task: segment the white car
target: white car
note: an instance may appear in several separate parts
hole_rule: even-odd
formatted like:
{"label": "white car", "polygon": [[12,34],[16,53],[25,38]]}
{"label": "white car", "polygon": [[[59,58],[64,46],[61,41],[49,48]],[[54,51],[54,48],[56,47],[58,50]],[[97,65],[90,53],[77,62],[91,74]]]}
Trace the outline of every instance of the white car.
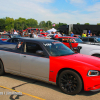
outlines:
{"label": "white car", "polygon": [[54,35],[55,34],[49,34],[44,38],[49,39],[53,39]]}
{"label": "white car", "polygon": [[79,42],[78,47],[80,47],[80,53],[83,54],[89,55],[93,56],[100,57],[100,45],[98,44],[88,44],[80,43]]}

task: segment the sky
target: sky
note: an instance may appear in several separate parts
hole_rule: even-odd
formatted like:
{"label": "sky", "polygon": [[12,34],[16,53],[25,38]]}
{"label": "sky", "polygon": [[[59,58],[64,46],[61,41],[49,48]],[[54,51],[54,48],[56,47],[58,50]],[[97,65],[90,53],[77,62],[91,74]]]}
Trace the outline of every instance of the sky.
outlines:
{"label": "sky", "polygon": [[83,24],[87,23],[94,24],[100,23],[100,0],[0,0],[0,18],[10,17],[11,18],[18,19],[20,17],[28,19],[32,18],[38,21],[38,23],[42,21],[51,21],[53,23],[60,23],[72,24],[76,24],[78,23]]}

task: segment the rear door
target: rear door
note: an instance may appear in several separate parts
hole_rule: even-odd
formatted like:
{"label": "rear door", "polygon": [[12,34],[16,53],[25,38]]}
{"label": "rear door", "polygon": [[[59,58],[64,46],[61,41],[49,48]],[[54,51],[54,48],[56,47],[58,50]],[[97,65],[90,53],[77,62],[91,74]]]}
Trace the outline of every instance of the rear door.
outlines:
{"label": "rear door", "polygon": [[20,54],[21,56],[22,46],[24,44],[22,44],[16,49],[18,50],[7,49],[9,50],[2,50],[2,57],[1,58],[2,60],[6,71],[13,73],[21,74],[20,73],[20,63],[21,59]]}

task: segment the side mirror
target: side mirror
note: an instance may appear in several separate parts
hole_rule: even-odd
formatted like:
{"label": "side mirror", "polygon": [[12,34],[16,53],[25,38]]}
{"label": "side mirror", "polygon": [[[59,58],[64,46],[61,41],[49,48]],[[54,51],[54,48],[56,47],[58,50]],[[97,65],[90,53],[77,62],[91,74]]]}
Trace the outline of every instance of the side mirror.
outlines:
{"label": "side mirror", "polygon": [[37,49],[36,54],[41,55],[43,56],[44,54],[42,50],[38,50]]}
{"label": "side mirror", "polygon": [[75,53],[79,53],[79,48],[78,47],[74,47],[73,50]]}

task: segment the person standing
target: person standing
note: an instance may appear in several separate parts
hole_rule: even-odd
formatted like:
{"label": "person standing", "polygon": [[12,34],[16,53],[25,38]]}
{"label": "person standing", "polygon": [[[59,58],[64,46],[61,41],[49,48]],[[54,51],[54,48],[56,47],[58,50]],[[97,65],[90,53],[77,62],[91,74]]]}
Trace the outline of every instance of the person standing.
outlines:
{"label": "person standing", "polygon": [[71,31],[71,37],[75,36],[74,35],[73,31],[72,33]]}
{"label": "person standing", "polygon": [[34,38],[38,38],[38,35],[36,31],[34,34]]}
{"label": "person standing", "polygon": [[32,29],[30,36],[30,38],[34,38],[34,33]]}
{"label": "person standing", "polygon": [[14,34],[19,34],[15,31],[17,30],[14,30]]}

